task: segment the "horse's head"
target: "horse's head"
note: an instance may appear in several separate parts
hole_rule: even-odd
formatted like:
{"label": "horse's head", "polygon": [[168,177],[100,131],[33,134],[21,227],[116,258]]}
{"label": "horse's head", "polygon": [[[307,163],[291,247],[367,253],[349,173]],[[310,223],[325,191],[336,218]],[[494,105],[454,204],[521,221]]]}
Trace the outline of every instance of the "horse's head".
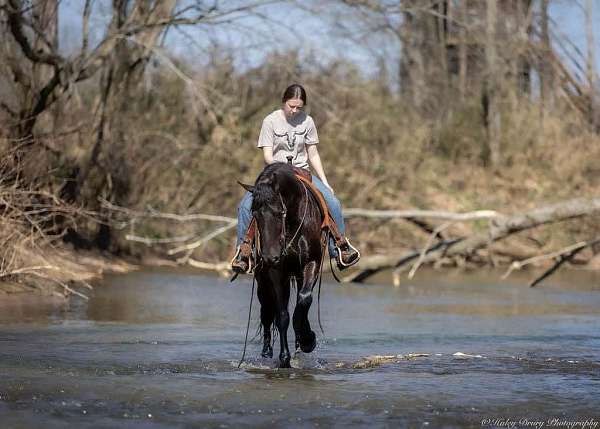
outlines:
{"label": "horse's head", "polygon": [[252,213],[257,222],[259,232],[258,237],[259,252],[265,264],[272,266],[280,262],[286,246],[286,225],[287,209],[284,197],[289,191],[286,187],[289,178],[293,178],[293,171],[287,164],[275,163],[267,166],[258,177],[254,186],[241,185],[247,190],[253,194]]}

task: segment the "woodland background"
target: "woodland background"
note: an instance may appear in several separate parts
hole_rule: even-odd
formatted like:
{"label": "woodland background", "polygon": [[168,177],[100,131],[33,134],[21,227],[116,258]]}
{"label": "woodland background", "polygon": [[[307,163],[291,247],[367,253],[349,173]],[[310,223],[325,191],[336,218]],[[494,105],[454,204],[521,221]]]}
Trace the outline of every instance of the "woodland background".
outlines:
{"label": "woodland background", "polygon": [[[151,256],[222,271],[233,252],[235,210],[244,190],[235,181],[252,182],[263,166],[261,153],[254,147],[263,117],[278,106],[282,90],[297,81],[309,90],[309,110],[319,129],[321,154],[329,180],[345,208],[429,211],[417,215],[404,212],[378,217],[356,211],[348,218],[349,235],[365,256],[363,269],[400,268],[403,255],[421,255],[421,263],[459,267],[503,266],[547,254],[539,263],[566,262],[574,266],[598,267],[600,156],[600,111],[596,50],[599,2],[592,0],[332,0],[322,1],[80,0],[0,0],[0,277],[4,280],[49,280],[69,291],[63,268],[89,252],[148,262]],[[499,240],[492,232],[499,222],[550,205],[550,218],[526,228],[508,228]],[[584,45],[574,43],[559,16],[549,13],[554,6],[576,10],[586,36]],[[340,43],[323,54],[318,48],[301,46],[312,25]],[[482,211],[495,212],[460,223],[430,214]],[[451,254],[452,244],[477,235],[490,237],[484,244]],[[425,261],[423,250],[442,244],[445,252]],[[281,18],[286,15],[304,17],[291,25]],[[393,261],[376,262],[378,255],[393,256]],[[301,44],[288,43],[280,34],[288,34]],[[77,20],[75,30],[63,24]]]}

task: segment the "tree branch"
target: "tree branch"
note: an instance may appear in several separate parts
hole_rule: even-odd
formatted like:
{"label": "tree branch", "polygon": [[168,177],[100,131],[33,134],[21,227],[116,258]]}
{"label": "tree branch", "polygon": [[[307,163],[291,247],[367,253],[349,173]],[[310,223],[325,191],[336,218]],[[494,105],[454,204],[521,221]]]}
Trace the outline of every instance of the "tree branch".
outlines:
{"label": "tree branch", "polygon": [[12,35],[19,45],[25,56],[34,63],[43,63],[57,67],[61,67],[65,62],[64,58],[54,52],[50,53],[47,53],[40,50],[34,50],[23,30],[23,19],[20,0],[8,0],[9,6],[7,9],[7,19]]}
{"label": "tree branch", "polygon": [[562,265],[566,262],[571,260],[580,252],[587,247],[599,242],[600,240],[596,240],[592,242],[589,242],[582,246],[574,249],[569,252],[562,254],[554,265],[540,276],[534,280],[528,285],[533,288],[551,275]]}

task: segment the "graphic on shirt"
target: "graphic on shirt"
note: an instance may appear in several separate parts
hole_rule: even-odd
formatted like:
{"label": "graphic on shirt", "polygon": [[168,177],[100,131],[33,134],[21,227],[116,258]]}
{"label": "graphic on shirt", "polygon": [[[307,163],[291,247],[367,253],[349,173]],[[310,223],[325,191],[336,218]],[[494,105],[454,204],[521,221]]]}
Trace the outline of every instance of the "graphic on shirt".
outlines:
{"label": "graphic on shirt", "polygon": [[281,138],[285,137],[285,138],[287,142],[287,146],[288,150],[293,151],[295,147],[297,137],[305,135],[307,131],[307,129],[304,130],[299,132],[295,131],[292,131],[292,135],[290,139],[290,133],[279,134],[275,132],[274,133],[275,136]]}

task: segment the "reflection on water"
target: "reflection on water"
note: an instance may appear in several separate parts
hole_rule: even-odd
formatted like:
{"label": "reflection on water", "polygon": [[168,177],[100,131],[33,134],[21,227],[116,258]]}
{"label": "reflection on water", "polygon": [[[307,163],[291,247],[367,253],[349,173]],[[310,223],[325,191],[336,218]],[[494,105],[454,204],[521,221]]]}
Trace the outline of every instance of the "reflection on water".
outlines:
{"label": "reflection on water", "polygon": [[[496,277],[455,277],[423,273],[420,279],[399,287],[324,284],[321,307],[325,335],[318,333],[319,345],[311,355],[296,354],[291,371],[274,369],[274,360],[259,358],[260,339],[250,343],[247,362],[238,370],[251,287],[249,278],[232,285],[221,279],[170,272],[147,272],[109,278],[94,291],[89,302],[75,299],[68,303],[32,298],[5,300],[0,303],[0,415],[1,427],[165,427],[223,427],[287,425],[296,427],[345,426],[480,426],[483,418],[594,418],[600,422],[600,293],[593,278],[566,276],[535,290],[525,287],[527,281],[499,284]],[[317,326],[315,304],[311,312],[313,326]],[[253,309],[254,327],[258,321],[258,308]]]}

